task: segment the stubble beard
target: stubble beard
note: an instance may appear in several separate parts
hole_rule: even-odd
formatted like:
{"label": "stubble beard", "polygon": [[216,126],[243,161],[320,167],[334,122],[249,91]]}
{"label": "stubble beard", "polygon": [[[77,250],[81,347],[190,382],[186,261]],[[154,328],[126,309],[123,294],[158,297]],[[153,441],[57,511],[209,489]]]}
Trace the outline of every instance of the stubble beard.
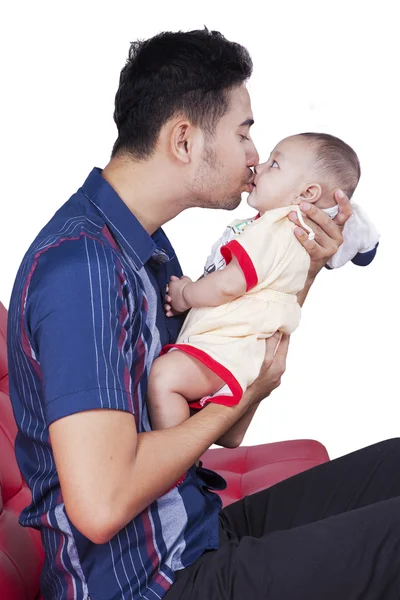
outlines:
{"label": "stubble beard", "polygon": [[231,211],[238,207],[241,202],[241,192],[227,192],[230,186],[230,182],[227,177],[222,177],[220,174],[223,166],[218,164],[215,150],[210,145],[206,145],[202,157],[202,162],[194,182],[194,187],[197,191],[196,205],[203,208],[211,208]]}

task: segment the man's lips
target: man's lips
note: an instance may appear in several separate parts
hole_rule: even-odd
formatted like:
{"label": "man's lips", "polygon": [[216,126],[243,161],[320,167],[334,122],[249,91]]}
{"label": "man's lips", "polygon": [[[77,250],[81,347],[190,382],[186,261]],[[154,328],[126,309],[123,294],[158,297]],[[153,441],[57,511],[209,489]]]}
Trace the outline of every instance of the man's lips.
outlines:
{"label": "man's lips", "polygon": [[247,191],[250,193],[254,190],[256,186],[255,186],[253,182],[251,182],[247,184],[246,183]]}
{"label": "man's lips", "polygon": [[255,174],[253,172],[252,175],[246,183],[245,181],[246,188],[247,186],[247,190],[250,194],[252,192],[255,186],[254,182],[255,178]]}

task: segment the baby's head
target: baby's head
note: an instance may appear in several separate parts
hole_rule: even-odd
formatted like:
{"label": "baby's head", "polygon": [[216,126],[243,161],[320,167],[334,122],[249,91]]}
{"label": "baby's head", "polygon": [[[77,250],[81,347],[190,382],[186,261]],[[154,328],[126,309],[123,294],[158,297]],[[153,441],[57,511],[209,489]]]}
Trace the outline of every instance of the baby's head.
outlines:
{"label": "baby's head", "polygon": [[266,163],[260,164],[256,168],[255,186],[248,198],[248,204],[262,213],[268,210],[299,203],[304,200],[315,204],[320,208],[328,208],[335,205],[334,192],[340,187],[350,199],[360,179],[360,166],[358,158],[353,149],[340,139],[328,134],[320,133],[302,133],[284,139],[275,147]]}

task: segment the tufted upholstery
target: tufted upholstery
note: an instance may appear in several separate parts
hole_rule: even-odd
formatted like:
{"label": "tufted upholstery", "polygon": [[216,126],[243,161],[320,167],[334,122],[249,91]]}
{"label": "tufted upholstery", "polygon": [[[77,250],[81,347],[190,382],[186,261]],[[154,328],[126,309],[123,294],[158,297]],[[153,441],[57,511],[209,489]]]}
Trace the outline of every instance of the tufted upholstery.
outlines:
{"label": "tufted upholstery", "polygon": [[[18,470],[13,447],[16,429],[8,394],[8,375],[6,349],[6,333],[7,311],[0,302],[0,600],[40,600],[39,585],[40,574],[43,562],[43,553],[39,532],[28,528],[22,528],[18,522],[19,512],[30,503],[30,491],[24,483]],[[204,466],[218,471],[228,482],[228,488],[220,493],[225,506],[245,495],[264,489],[283,479],[329,459],[325,449],[318,441],[300,440],[249,447],[243,447],[233,450],[223,449],[209,450],[202,458]]]}
{"label": "tufted upholstery", "polygon": [[8,391],[8,369],[7,365],[6,344],[7,313],[6,309],[0,301],[0,392],[7,393]]}
{"label": "tufted upholstery", "polygon": [[14,440],[17,431],[8,395],[8,376],[6,350],[6,325],[7,313],[4,307],[0,302],[0,596],[1,600],[33,600],[39,598],[39,581],[43,560],[43,552],[39,532],[29,528],[22,528],[17,521],[22,509],[29,504],[31,495],[29,490],[23,481],[16,462],[14,451]]}
{"label": "tufted upholstery", "polygon": [[203,466],[216,471],[225,478],[228,483],[227,489],[219,492],[225,506],[242,498],[247,495],[255,493],[300,472],[329,460],[325,447],[317,441],[309,440],[294,440],[247,447],[243,446],[233,450],[223,448],[209,450],[202,456]]}

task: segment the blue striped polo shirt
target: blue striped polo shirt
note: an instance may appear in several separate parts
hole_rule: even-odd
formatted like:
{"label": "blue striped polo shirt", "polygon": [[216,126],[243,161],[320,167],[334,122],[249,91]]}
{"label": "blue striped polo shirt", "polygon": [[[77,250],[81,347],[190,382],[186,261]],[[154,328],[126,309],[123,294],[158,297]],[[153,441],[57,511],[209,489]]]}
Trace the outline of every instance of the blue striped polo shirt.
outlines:
{"label": "blue striped polo shirt", "polygon": [[163,309],[164,290],[170,276],[183,274],[173,249],[161,228],[150,237],[113,189],[102,177],[100,169],[94,169],[80,189],[63,205],[39,234],[26,253],[17,275],[10,304],[8,330],[10,394],[18,429],[15,448],[19,467],[32,492],[32,503],[21,513],[20,524],[40,529],[46,556],[40,584],[44,600],[66,600],[161,599],[173,582],[175,571],[189,565],[207,549],[218,549],[218,516],[222,501],[211,490],[223,485],[215,474],[194,466],[173,488],[154,502],[106,544],[96,545],[82,535],[69,519],[65,509],[49,436],[49,425],[56,420],[75,413],[92,409],[116,409],[133,413],[138,433],[151,430],[145,398],[151,364],[165,344],[175,342],[183,320],[178,317],[166,319]]}

